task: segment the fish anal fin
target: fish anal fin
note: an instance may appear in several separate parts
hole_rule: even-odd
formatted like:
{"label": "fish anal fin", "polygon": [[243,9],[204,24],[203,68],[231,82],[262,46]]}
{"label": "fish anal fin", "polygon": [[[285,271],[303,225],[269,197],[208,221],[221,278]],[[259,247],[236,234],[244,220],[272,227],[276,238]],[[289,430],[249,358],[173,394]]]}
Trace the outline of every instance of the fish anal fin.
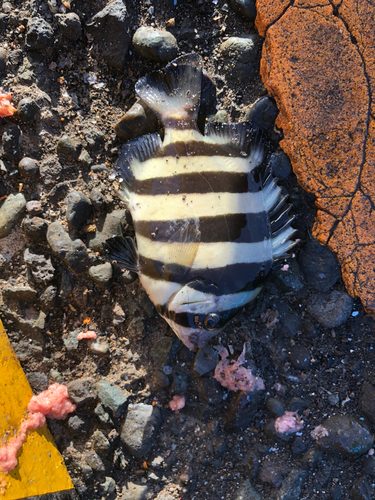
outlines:
{"label": "fish anal fin", "polygon": [[135,242],[133,238],[120,236],[116,236],[106,240],[103,244],[105,252],[109,257],[113,261],[114,261],[126,269],[134,272],[139,273],[139,266],[138,264],[139,260],[138,255],[138,251]]}

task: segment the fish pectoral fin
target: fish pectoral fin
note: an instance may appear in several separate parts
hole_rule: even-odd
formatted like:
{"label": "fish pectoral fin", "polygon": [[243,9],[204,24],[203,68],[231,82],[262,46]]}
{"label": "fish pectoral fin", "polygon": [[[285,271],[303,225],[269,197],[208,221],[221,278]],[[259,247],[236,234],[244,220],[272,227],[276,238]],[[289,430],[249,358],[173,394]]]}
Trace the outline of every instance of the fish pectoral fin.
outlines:
{"label": "fish pectoral fin", "polygon": [[113,261],[114,261],[126,269],[134,272],[139,273],[139,266],[138,264],[139,260],[138,255],[138,251],[134,239],[130,237],[116,236],[106,240],[103,244],[105,252],[109,257]]}
{"label": "fish pectoral fin", "polygon": [[168,242],[168,254],[166,260],[166,269],[169,264],[178,264],[190,268],[194,260],[199,247],[201,236],[197,222],[195,220],[191,220],[174,232]]}
{"label": "fish pectoral fin", "polygon": [[163,121],[164,125],[171,119],[189,122],[195,122],[198,112],[201,91],[202,69],[202,62],[199,54],[191,53],[179,57],[171,62],[162,70],[142,78],[136,83],[135,89],[137,94],[143,102],[149,106],[159,118]]}

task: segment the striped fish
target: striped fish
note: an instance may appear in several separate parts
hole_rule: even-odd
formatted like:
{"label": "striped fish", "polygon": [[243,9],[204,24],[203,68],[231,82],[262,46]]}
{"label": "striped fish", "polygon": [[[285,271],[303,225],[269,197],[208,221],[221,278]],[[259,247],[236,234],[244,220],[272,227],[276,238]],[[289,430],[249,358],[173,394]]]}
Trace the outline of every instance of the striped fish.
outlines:
{"label": "striped fish", "polygon": [[172,61],[164,70],[141,79],[136,83],[136,91],[140,99],[154,111],[164,125],[164,140],[156,133],[131,140],[123,146],[115,168],[122,186],[122,192],[132,216],[136,239],[117,237],[106,240],[105,249],[111,258],[127,269],[138,273],[141,283],[160,314],[188,348],[202,347],[225,326],[237,311],[256,297],[274,261],[283,257],[295,243],[290,239],[294,232],[281,190],[271,175],[262,175],[263,149],[248,124],[222,125],[207,125],[204,136],[196,127],[201,91],[202,65],[199,55],[189,54]]}

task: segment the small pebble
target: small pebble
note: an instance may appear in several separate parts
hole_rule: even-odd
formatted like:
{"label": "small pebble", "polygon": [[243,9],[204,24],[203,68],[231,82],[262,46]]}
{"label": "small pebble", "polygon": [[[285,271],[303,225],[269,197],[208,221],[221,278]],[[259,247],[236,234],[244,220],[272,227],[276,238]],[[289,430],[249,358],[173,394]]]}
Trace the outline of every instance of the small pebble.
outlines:
{"label": "small pebble", "polygon": [[245,120],[250,122],[260,129],[266,131],[273,128],[275,120],[278,114],[278,109],[276,104],[274,100],[269,96],[265,96],[260,99],[254,104],[251,107],[245,116]]}
{"label": "small pebble", "polygon": [[134,48],[139,55],[147,59],[160,62],[172,61],[177,55],[177,41],[171,33],[159,29],[143,26],[138,28],[133,37],[133,44]]}
{"label": "small pebble", "polygon": [[33,17],[27,24],[26,39],[26,46],[31,50],[40,51],[49,54],[52,52],[54,41],[54,32],[52,26],[41,17]]}
{"label": "small pebble", "polygon": [[76,230],[80,229],[87,221],[92,213],[92,205],[90,200],[86,195],[79,191],[73,191],[68,194],[66,199],[67,207],[66,216],[69,227]]}
{"label": "small pebble", "polygon": [[307,305],[307,310],[313,319],[326,328],[334,328],[340,326],[348,320],[352,312],[354,301],[346,292],[342,292],[337,290],[334,290],[325,294],[317,294],[311,298],[310,304]]}
{"label": "small pebble", "polygon": [[19,170],[21,175],[28,178],[35,179],[35,177],[39,175],[39,164],[37,160],[31,158],[25,157],[21,159],[18,165]]}
{"label": "small pebble", "polygon": [[269,162],[269,166],[272,170],[274,176],[281,180],[287,179],[292,172],[292,168],[291,163],[288,156],[282,151],[275,151],[271,156]]}
{"label": "small pebble", "polygon": [[82,28],[80,18],[75,12],[70,12],[66,14],[56,14],[55,17],[57,21],[59,29],[61,33],[64,37],[70,41],[76,41],[81,38],[82,32]]}
{"label": "small pebble", "polygon": [[20,100],[17,111],[20,118],[23,122],[33,123],[37,117],[40,111],[38,104],[30,98],[25,98]]}
{"label": "small pebble", "polygon": [[76,157],[79,155],[80,149],[80,144],[79,144],[67,135],[63,135],[59,140],[57,144],[57,153],[66,155]]}
{"label": "small pebble", "polygon": [[311,361],[311,357],[310,353],[307,348],[301,345],[296,344],[290,348],[289,353],[289,359],[292,365],[295,369],[302,370],[307,370],[310,366]]}
{"label": "small pebble", "polygon": [[229,4],[236,13],[237,13],[246,19],[250,21],[255,21],[255,20],[257,13],[256,9],[255,0],[229,0]]}
{"label": "small pebble", "polygon": [[26,209],[29,214],[32,215],[32,216],[41,214],[43,212],[43,208],[41,202],[37,200],[33,200],[26,203]]}
{"label": "small pebble", "polygon": [[10,194],[3,203],[0,208],[0,239],[8,236],[23,215],[26,209],[26,199],[22,193],[15,194],[17,195]]}
{"label": "small pebble", "polygon": [[22,155],[21,143],[22,139],[22,135],[20,127],[16,125],[8,125],[3,133],[2,138],[3,158],[11,160],[15,160],[19,159]]}

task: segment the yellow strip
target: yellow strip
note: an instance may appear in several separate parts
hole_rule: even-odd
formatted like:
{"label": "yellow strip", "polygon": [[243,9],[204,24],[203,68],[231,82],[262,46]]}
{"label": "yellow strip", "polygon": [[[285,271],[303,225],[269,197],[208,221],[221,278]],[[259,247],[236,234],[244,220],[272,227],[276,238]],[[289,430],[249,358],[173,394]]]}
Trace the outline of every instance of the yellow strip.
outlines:
{"label": "yellow strip", "polygon": [[[0,472],[0,486],[5,489],[5,494],[0,495],[0,500],[18,500],[38,495],[73,489],[72,483],[62,458],[46,425],[40,429],[30,433],[25,443],[18,454],[18,466],[7,475]],[[1,445],[1,438],[5,436],[8,431],[12,432],[19,428],[20,423],[25,414],[29,401],[33,394],[26,377],[19,363],[11,346],[2,324],[0,320],[0,447]]]}

